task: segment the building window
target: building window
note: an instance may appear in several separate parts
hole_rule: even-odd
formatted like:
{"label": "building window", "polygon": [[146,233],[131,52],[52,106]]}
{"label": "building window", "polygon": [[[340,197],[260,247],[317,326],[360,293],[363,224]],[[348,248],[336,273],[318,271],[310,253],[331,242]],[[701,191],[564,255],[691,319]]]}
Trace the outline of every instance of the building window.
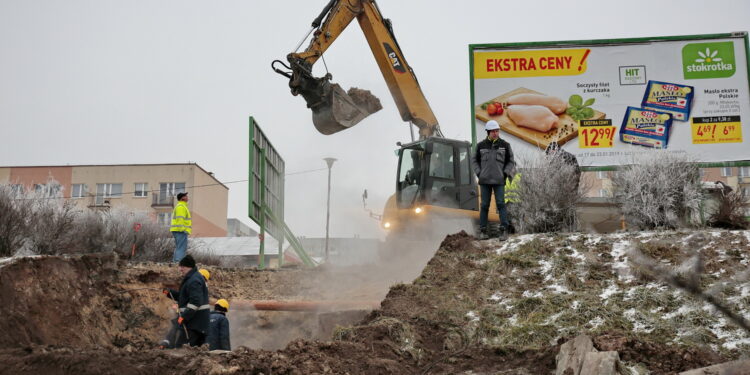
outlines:
{"label": "building window", "polygon": [[602,197],[608,197],[609,195],[608,191],[605,189],[600,189],[599,192],[599,196]]}
{"label": "building window", "polygon": [[135,183],[134,196],[137,197],[147,197],[148,191],[148,184],[146,183]]}
{"label": "building window", "polygon": [[746,166],[742,167],[739,167],[739,176],[742,177],[750,177],[750,166]]}
{"label": "building window", "polygon": [[705,177],[705,170],[703,168],[699,168],[699,175],[701,178]]}
{"label": "building window", "polygon": [[157,214],[157,222],[159,225],[166,226],[171,226],[171,219],[172,213],[170,212],[162,212]]}
{"label": "building window", "polygon": [[600,179],[607,179],[608,177],[608,172],[606,171],[597,171],[597,178]]}
{"label": "building window", "polygon": [[88,192],[88,188],[86,184],[72,184],[71,189],[71,198],[82,198],[87,196]]}
{"label": "building window", "polygon": [[16,198],[22,197],[24,195],[25,191],[24,185],[20,184],[12,184],[10,187],[12,196]]}
{"label": "building window", "polygon": [[167,182],[165,183],[160,183],[158,202],[162,204],[171,202],[172,197],[177,195],[178,193],[185,192],[185,182]]}
{"label": "building window", "polygon": [[96,197],[96,204],[99,205],[104,204],[108,198],[120,198],[122,195],[122,183],[105,183],[101,184],[97,184]]}
{"label": "building window", "polygon": [[724,177],[728,177],[732,176],[732,168],[730,167],[722,167],[721,170],[721,176]]}
{"label": "building window", "polygon": [[743,187],[741,191],[742,191],[742,195],[745,197],[750,197],[750,187]]}
{"label": "building window", "polygon": [[51,183],[47,184],[34,184],[34,190],[36,194],[42,197],[57,197],[61,190],[61,186],[56,183]]}

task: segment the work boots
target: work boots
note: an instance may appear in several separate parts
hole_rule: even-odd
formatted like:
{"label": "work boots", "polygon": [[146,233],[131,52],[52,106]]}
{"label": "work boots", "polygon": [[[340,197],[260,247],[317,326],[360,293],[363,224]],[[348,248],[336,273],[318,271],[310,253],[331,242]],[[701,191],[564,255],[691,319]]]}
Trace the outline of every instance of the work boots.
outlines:
{"label": "work boots", "polygon": [[479,240],[485,240],[489,238],[488,234],[487,233],[487,229],[485,228],[480,227],[479,230],[479,232],[476,238]]}
{"label": "work boots", "polygon": [[501,241],[504,241],[508,239],[508,228],[504,227],[506,226],[501,226],[499,230],[497,239]]}

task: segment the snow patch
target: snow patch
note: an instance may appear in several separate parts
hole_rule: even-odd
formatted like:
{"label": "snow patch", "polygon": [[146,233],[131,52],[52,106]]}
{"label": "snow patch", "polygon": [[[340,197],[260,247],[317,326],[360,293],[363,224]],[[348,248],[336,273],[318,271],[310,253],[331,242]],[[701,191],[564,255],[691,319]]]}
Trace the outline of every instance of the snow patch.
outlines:
{"label": "snow patch", "polygon": [[603,324],[605,322],[604,319],[599,316],[597,316],[588,323],[591,324],[592,327],[591,328],[592,330],[597,328]]}
{"label": "snow patch", "polygon": [[618,292],[619,292],[619,288],[613,283],[612,283],[599,295],[601,299],[606,300],[612,295]]}
{"label": "snow patch", "polygon": [[551,291],[556,294],[570,293],[570,290],[565,286],[558,284],[551,284],[553,285],[549,285],[545,288],[552,290]]}
{"label": "snow patch", "polygon": [[512,240],[505,241],[501,247],[495,250],[496,254],[500,255],[506,252],[515,251],[521,246],[535,239],[539,235],[529,234],[521,235],[516,237]]}
{"label": "snow patch", "polygon": [[630,268],[628,264],[628,258],[627,253],[632,245],[630,240],[620,240],[613,243],[611,254],[613,259],[612,269],[618,274],[618,280],[625,282],[633,281],[635,278],[630,272]]}
{"label": "snow patch", "polygon": [[544,295],[540,292],[539,291],[535,292],[531,293],[533,292],[527,290],[523,292],[522,296],[526,298],[531,298],[535,297],[538,298],[543,296]]}

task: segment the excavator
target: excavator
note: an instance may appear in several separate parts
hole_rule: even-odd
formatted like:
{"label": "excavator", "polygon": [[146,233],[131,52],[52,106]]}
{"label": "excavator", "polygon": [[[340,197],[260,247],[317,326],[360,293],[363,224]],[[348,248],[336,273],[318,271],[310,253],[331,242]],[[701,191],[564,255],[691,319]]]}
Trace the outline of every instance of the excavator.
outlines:
{"label": "excavator", "polygon": [[[454,230],[455,226],[446,227],[435,223],[454,223],[461,227],[467,227],[466,223],[475,223],[479,217],[478,189],[471,167],[471,142],[449,139],[443,136],[436,118],[418,82],[416,75],[406,60],[393,32],[390,20],[383,18],[375,0],[331,0],[312,23],[310,30],[293,52],[287,55],[287,64],[279,60],[272,61],[272,69],[289,79],[289,86],[293,95],[301,95],[311,110],[313,123],[319,132],[328,135],[350,128],[381,108],[380,101],[368,91],[355,88],[345,91],[337,84],[331,82],[332,76],[313,77],[312,67],[353,20],[357,20],[370,48],[403,120],[418,129],[419,139],[405,144],[399,142],[396,192],[386,203],[381,221],[382,227],[391,233],[413,238],[438,228]],[[297,52],[311,33],[312,37],[305,51]],[[500,221],[497,213],[491,210],[489,217],[490,222]]]}

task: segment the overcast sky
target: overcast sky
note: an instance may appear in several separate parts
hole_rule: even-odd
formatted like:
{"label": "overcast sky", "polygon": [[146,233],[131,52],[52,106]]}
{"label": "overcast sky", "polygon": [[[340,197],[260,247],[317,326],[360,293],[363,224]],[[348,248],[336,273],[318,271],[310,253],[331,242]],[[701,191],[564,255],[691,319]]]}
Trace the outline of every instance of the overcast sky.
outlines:
{"label": "overcast sky", "polygon": [[[248,116],[254,116],[285,160],[287,173],[325,168],[325,156],[340,159],[333,165],[331,236],[382,237],[378,224],[363,211],[361,195],[368,188],[368,206],[378,213],[395,187],[396,141],[409,141],[408,125],[403,123],[356,21],[326,53],[325,61],[336,82],[346,89],[352,86],[371,90],[382,102],[385,108],[349,130],[326,137],[316,131],[303,99],[290,95],[286,79],[272,72],[270,61],[283,58],[292,51],[328,0],[252,1],[143,1],[68,0],[62,1],[0,0],[0,165],[44,165],[196,162],[223,182],[248,179]],[[382,0],[377,2],[385,18],[391,18],[399,44],[416,74],[446,136],[469,140],[471,133],[468,44],[593,39],[719,33],[750,30],[750,1],[686,1],[488,1]],[[325,170],[286,176],[286,221],[297,235],[324,236],[327,174]],[[247,216],[247,183],[231,183],[228,214],[251,224]],[[319,75],[326,73],[321,60],[314,68]]]}

